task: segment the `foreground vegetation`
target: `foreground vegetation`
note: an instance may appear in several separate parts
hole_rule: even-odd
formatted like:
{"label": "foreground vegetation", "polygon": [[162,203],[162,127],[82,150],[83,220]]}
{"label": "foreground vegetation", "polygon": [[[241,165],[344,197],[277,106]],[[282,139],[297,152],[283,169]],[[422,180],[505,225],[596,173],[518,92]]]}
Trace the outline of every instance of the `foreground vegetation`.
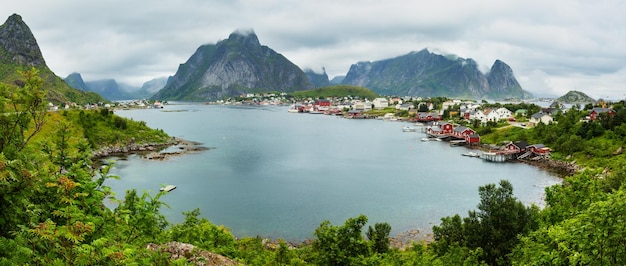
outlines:
{"label": "foreground vegetation", "polygon": [[[108,110],[46,112],[43,102],[45,94],[41,89],[42,80],[26,71],[22,76],[25,82],[24,88],[0,83],[0,186],[0,265],[170,265],[182,265],[202,250],[210,251],[227,257],[238,263],[252,265],[554,265],[626,265],[626,196],[624,183],[626,168],[624,154],[615,152],[624,145],[626,130],[623,103],[615,105],[616,115],[585,124],[579,121],[585,110],[574,110],[560,116],[557,124],[539,126],[531,130],[493,129],[492,140],[522,140],[545,143],[555,148],[556,156],[586,165],[586,171],[565,178],[563,184],[548,188],[546,192],[546,207],[525,206],[513,196],[513,188],[507,180],[479,187],[480,204],[465,215],[446,216],[433,229],[435,241],[429,244],[416,243],[405,250],[389,248],[390,225],[383,223],[368,225],[366,216],[351,217],[341,225],[334,225],[325,220],[315,231],[312,243],[291,249],[284,241],[271,245],[259,238],[236,239],[225,227],[213,224],[196,209],[185,212],[185,220],[180,224],[170,224],[159,211],[166,206],[163,192],[154,194],[129,191],[119,200],[104,183],[107,178],[118,178],[108,174],[109,167],[93,169],[89,151],[102,145],[111,145],[133,141],[159,142],[169,138],[161,131],[148,129],[143,123],[117,117]],[[145,249],[149,243],[161,244],[173,241],[194,244],[197,250],[173,261],[167,253]],[[120,205],[112,210],[104,207],[103,200],[114,200]]]}

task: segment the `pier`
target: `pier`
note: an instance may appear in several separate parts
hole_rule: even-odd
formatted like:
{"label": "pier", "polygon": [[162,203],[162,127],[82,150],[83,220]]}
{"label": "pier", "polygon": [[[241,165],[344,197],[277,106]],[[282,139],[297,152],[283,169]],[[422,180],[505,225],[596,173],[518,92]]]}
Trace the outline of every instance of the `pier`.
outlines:
{"label": "pier", "polygon": [[480,158],[486,160],[486,161],[497,162],[504,162],[513,158],[513,154],[509,154],[494,152],[485,152],[481,154]]}

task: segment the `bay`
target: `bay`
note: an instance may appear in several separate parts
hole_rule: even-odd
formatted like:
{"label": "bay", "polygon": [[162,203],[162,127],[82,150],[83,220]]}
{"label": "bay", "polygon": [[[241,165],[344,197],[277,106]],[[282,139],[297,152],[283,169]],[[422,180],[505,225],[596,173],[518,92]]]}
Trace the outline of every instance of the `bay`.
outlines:
{"label": "bay", "polygon": [[479,201],[478,187],[506,179],[513,184],[515,196],[526,204],[542,205],[545,187],[560,183],[560,178],[538,168],[519,163],[493,163],[460,155],[468,150],[462,147],[451,147],[445,142],[421,142],[422,132],[402,132],[403,123],[374,120],[346,119],[333,116],[288,113],[285,106],[229,106],[179,103],[167,105],[165,109],[127,110],[116,111],[117,115],[146,122],[149,127],[165,130],[169,135],[202,143],[211,150],[169,158],[164,161],[150,161],[134,155],[116,161],[111,173],[120,176],[121,180],[107,180],[108,184],[121,200],[126,190],[135,189],[155,194],[164,184],[174,184],[178,188],[160,198],[170,206],[161,210],[170,222],[177,223],[184,219],[182,212],[199,208],[203,216],[215,224],[227,226],[237,237],[254,236],[300,241],[314,237],[313,233],[322,221],[327,220],[340,225],[348,218],[364,214],[369,218],[369,223],[386,222],[392,226],[392,235],[419,228],[425,234],[443,217],[458,214],[466,217],[469,210],[474,210]]}

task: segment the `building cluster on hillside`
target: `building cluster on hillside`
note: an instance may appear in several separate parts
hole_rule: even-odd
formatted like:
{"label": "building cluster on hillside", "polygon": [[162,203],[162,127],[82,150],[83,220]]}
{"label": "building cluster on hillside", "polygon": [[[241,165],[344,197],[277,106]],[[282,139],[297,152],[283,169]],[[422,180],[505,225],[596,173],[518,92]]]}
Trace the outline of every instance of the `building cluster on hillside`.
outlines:
{"label": "building cluster on hillside", "polygon": [[164,108],[164,102],[158,101],[153,101],[142,99],[144,100],[137,100],[121,101],[106,103],[89,103],[82,105],[82,106],[72,102],[67,102],[60,106],[58,105],[54,105],[52,102],[48,103],[47,109],[50,111],[77,109],[86,110],[103,108],[112,109],[144,109],[153,108],[160,109]]}

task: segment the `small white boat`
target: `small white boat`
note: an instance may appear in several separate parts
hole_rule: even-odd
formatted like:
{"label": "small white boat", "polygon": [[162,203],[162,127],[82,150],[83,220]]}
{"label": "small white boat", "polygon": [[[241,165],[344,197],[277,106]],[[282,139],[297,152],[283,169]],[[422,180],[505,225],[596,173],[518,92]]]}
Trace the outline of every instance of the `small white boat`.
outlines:
{"label": "small white boat", "polygon": [[424,142],[430,141],[430,139],[428,138],[422,138],[421,141]]}
{"label": "small white boat", "polygon": [[415,128],[408,126],[404,126],[402,129],[403,132],[415,132],[416,130]]}
{"label": "small white boat", "polygon": [[479,157],[479,154],[475,152],[467,152],[469,153],[465,153],[461,154],[464,156],[473,157]]}
{"label": "small white boat", "polygon": [[168,192],[173,190],[177,187],[173,185],[168,185],[164,187],[162,187],[161,186],[160,191],[163,191]]}

